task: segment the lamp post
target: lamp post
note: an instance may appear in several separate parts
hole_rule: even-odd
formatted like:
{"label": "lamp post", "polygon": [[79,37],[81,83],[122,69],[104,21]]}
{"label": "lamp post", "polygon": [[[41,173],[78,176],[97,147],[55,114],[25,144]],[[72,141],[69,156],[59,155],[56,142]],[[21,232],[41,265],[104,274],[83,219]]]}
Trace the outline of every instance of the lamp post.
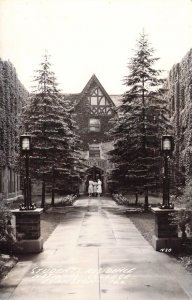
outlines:
{"label": "lamp post", "polygon": [[161,205],[160,206],[161,209],[173,209],[174,207],[175,206],[171,203],[170,202],[170,185],[169,166],[169,159],[172,154],[174,147],[173,137],[169,135],[164,135],[163,137],[162,135],[161,146],[161,151],[163,155],[164,159],[164,165],[163,184],[163,201]]}
{"label": "lamp post", "polygon": [[32,204],[31,201],[31,179],[29,176],[29,157],[31,153],[32,148],[31,143],[31,136],[27,134],[24,134],[20,136],[20,149],[25,158],[25,169],[24,186],[24,203],[20,205],[20,210],[29,210],[34,209],[36,208],[35,204]]}

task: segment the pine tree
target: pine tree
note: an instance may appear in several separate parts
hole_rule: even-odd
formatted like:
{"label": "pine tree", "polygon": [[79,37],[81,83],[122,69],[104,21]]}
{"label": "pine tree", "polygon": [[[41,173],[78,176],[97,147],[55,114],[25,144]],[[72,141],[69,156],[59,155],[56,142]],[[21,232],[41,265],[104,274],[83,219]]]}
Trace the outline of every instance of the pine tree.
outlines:
{"label": "pine tree", "polygon": [[147,37],[143,32],[137,42],[137,48],[134,56],[130,61],[128,65],[129,71],[129,75],[125,77],[124,82],[127,89],[122,98],[122,104],[119,108],[119,114],[110,133],[115,141],[114,148],[110,153],[112,162],[116,164],[111,177],[118,179],[118,185],[123,186],[132,191],[145,193],[146,207],[148,202],[148,191],[159,188],[162,166],[162,159],[160,153],[160,140],[162,135],[169,128],[168,124],[167,107],[164,98],[165,91],[163,87],[164,80],[160,78],[160,71],[153,68],[154,63],[159,59],[153,57],[154,49],[150,47]]}
{"label": "pine tree", "polygon": [[25,130],[32,135],[33,147],[33,154],[30,160],[30,167],[32,178],[42,181],[42,200],[41,207],[44,207],[45,203],[45,192],[46,184],[52,185],[52,204],[54,204],[54,189],[62,185],[66,189],[70,185],[71,179],[75,176],[79,178],[79,174],[74,174],[75,165],[76,163],[78,139],[75,134],[75,125],[72,119],[72,109],[69,104],[65,100],[57,88],[57,86],[54,73],[51,70],[51,65],[46,54],[43,61],[40,66],[40,69],[36,71],[36,75],[34,81],[36,84],[34,91],[30,97],[28,105],[24,108],[23,115],[23,125]]}

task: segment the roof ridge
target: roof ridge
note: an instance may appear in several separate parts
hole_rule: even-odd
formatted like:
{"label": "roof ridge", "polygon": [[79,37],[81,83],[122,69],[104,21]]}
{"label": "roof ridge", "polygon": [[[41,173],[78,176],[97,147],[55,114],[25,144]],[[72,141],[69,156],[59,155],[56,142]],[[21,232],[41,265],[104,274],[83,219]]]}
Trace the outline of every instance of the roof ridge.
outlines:
{"label": "roof ridge", "polygon": [[80,102],[82,97],[86,94],[90,87],[93,82],[95,81],[102,91],[103,93],[111,104],[115,107],[115,105],[109,94],[108,94],[103,86],[100,82],[96,75],[93,72],[93,74],[85,86],[80,94],[80,98],[78,102],[78,103]]}

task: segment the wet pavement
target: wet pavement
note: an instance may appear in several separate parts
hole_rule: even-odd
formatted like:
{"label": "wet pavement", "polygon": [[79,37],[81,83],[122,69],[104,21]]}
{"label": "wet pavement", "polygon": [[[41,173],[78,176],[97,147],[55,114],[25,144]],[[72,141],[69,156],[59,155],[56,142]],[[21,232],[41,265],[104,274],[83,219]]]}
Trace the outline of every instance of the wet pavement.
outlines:
{"label": "wet pavement", "polygon": [[126,213],[126,208],[119,206],[109,198],[102,197],[92,199],[84,198],[77,200],[73,207],[61,208],[60,212],[63,216],[62,220],[45,243],[43,252],[37,255],[30,256],[23,261],[19,262],[16,266],[1,283],[0,294],[0,300],[8,299],[13,300],[50,300],[117,300],[144,300],[149,298],[159,300],[177,300],[192,299],[192,277],[175,259],[154,250],[135,227]]}

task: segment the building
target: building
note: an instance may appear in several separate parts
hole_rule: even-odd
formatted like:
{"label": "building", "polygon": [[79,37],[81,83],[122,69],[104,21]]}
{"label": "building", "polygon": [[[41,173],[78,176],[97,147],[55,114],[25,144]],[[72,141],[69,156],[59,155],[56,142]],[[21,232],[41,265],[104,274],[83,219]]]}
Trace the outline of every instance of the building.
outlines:
{"label": "building", "polygon": [[102,181],[103,193],[109,193],[108,176],[112,165],[109,159],[107,152],[113,148],[113,144],[110,138],[107,134],[111,126],[110,121],[116,114],[116,107],[119,103],[120,99],[120,95],[114,95],[110,96],[106,91],[95,75],[93,75],[85,86],[81,93],[68,96],[68,97],[75,107],[75,112],[78,129],[78,133],[82,141],[82,156],[85,160],[86,167],[85,168],[85,178],[79,189],[80,194],[87,193],[88,187],[88,181],[91,177],[94,180],[101,179]]}
{"label": "building", "polygon": [[21,110],[23,104],[28,94],[18,78],[14,66],[10,62],[0,60],[0,199],[15,199],[21,195],[20,184],[20,177],[17,173],[15,166],[15,162],[19,149],[19,114]]}
{"label": "building", "polygon": [[180,63],[175,64],[170,71],[167,82],[168,93],[167,94],[167,98],[169,105],[171,122],[173,126],[174,135],[175,143],[175,151],[174,155],[175,159],[175,176],[176,186],[183,185],[186,179],[192,178],[192,137],[191,133],[192,127],[192,67],[192,48],[183,58]]}

